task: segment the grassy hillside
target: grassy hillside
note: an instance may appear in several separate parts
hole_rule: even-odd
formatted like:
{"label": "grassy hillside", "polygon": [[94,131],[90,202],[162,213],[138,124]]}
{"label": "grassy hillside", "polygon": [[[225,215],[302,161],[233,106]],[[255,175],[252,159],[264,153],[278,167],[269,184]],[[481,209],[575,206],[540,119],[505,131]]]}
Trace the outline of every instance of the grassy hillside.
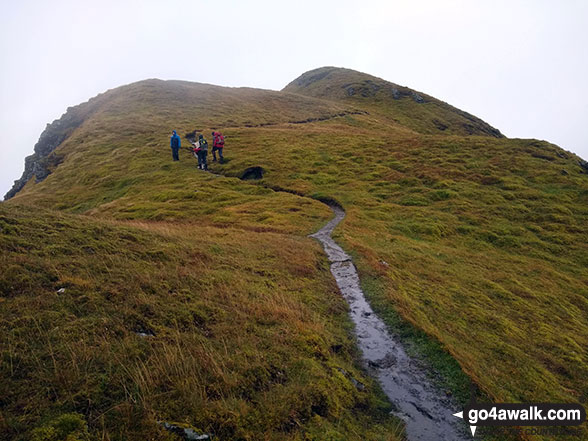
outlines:
{"label": "grassy hillside", "polygon": [[372,132],[369,126],[350,135],[338,135],[335,123],[320,123],[301,136],[297,128],[282,130],[278,138],[290,146],[289,157],[293,158],[304,149],[306,158],[293,170],[266,156],[261,146],[251,152],[252,139],[265,139],[267,132],[241,130],[233,134],[234,156],[244,155],[223,167],[227,174],[257,162],[270,170],[263,181],[309,194],[318,193],[335,197],[349,212],[337,236],[358,258],[362,279],[375,302],[390,314],[396,312],[443,343],[465,370],[491,396],[498,400],[575,400],[585,391],[588,374],[587,346],[588,276],[587,266],[588,180],[573,159],[558,158],[562,151],[546,143],[520,140],[497,140],[490,138],[403,138],[399,133]]}
{"label": "grassy hillside", "polygon": [[[19,330],[3,343],[2,374],[6,390],[19,391],[0,403],[0,422],[14,433],[47,423],[57,415],[74,411],[84,416],[92,432],[110,439],[139,438],[156,430],[155,419],[178,419],[227,439],[263,439],[254,427],[262,422],[269,439],[373,439],[396,439],[395,428],[370,382],[354,366],[349,324],[317,244],[304,237],[331,216],[327,208],[315,200],[269,189],[283,189],[315,198],[335,198],[349,213],[334,235],[355,258],[366,294],[391,327],[413,344],[444,377],[445,386],[463,398],[464,372],[492,399],[503,401],[576,401],[588,392],[588,176],[574,155],[543,141],[506,139],[485,123],[435,99],[353,71],[324,68],[304,75],[281,92],[225,88],[181,82],[145,81],[108,92],[112,96],[53,152],[63,160],[43,182],[30,181],[13,199],[2,205],[2,264],[11,271],[2,272],[1,325]],[[182,150],[180,163],[171,163],[168,132],[202,130],[207,137],[215,127],[225,133],[227,164],[211,166],[221,177],[196,171],[194,159]],[[70,349],[87,322],[78,312],[77,295],[92,312],[85,352]],[[55,380],[64,369],[74,376],[72,354],[84,353],[85,371],[73,379]],[[243,182],[237,178],[250,166],[263,167],[263,180]],[[57,315],[72,331],[54,330],[43,315]],[[120,332],[112,335],[91,327],[106,320]],[[134,332],[147,326],[157,337],[139,339]],[[23,352],[31,358],[15,370],[13,357]],[[88,383],[83,400],[73,399],[82,379]],[[351,377],[370,385],[365,391],[354,389]],[[48,369],[40,378],[33,375],[35,363]],[[286,383],[276,379],[276,370],[288,373]],[[366,86],[374,93],[354,93]],[[138,239],[130,243],[124,238],[128,233]],[[174,322],[185,316],[189,326]],[[97,387],[102,378],[110,387]],[[120,293],[109,298],[102,291]]]}
{"label": "grassy hillside", "polygon": [[[0,439],[64,440],[53,432],[65,418],[74,418],[73,439],[174,439],[156,421],[186,424],[200,433],[214,433],[217,439],[338,439],[361,436],[373,440],[394,439],[399,430],[371,382],[357,367],[345,304],[338,294],[319,247],[308,239],[292,235],[227,228],[205,222],[186,224],[109,221],[10,204],[0,205],[0,267],[0,332],[2,336],[0,372]],[[360,381],[366,388],[359,390],[352,381]]]}
{"label": "grassy hillside", "polygon": [[181,134],[193,130],[196,122],[218,119],[224,124],[258,125],[329,116],[346,111],[346,107],[321,103],[313,99],[245,89],[236,90],[174,82],[147,81],[109,92],[110,97],[52,153],[63,159],[41,183],[32,179],[14,198],[0,206],[0,328],[0,397],[0,439],[57,440],[69,429],[75,439],[178,439],[161,428],[157,421],[181,423],[222,440],[399,439],[401,428],[373,382],[360,371],[344,300],[338,294],[319,245],[305,236],[328,220],[331,210],[316,201],[196,171],[194,157],[182,150],[180,163],[172,163],[169,148],[170,122]]}
{"label": "grassy hillside", "polygon": [[379,118],[385,118],[386,124],[397,124],[423,134],[481,135],[502,138],[500,131],[492,127],[477,117],[430,96],[403,86],[397,85],[376,77],[348,69],[329,67],[323,67],[305,73],[286,86],[283,91],[344,103],[353,104],[377,114]]}

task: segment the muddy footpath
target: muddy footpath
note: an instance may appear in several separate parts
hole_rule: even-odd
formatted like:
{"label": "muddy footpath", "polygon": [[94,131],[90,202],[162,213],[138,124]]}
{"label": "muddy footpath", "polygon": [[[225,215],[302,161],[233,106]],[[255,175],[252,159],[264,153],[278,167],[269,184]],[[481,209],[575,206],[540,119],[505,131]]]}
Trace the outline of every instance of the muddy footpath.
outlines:
{"label": "muddy footpath", "polygon": [[408,441],[451,441],[472,440],[463,421],[451,415],[458,411],[450,398],[431,383],[421,363],[410,357],[397,337],[389,333],[386,326],[374,312],[362,292],[358,275],[351,258],[331,237],[333,230],[345,218],[345,211],[337,206],[329,205],[335,215],[324,227],[310,236],[321,243],[331,263],[331,271],[343,296],[350,306],[350,314],[355,326],[355,331],[366,369],[378,380],[383,390],[396,409],[395,414],[405,422]]}

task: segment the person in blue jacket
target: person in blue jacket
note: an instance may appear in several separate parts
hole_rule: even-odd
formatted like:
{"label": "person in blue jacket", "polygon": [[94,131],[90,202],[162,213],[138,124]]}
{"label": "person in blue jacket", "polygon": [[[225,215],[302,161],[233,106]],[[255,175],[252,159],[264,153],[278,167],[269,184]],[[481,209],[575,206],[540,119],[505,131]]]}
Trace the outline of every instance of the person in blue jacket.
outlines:
{"label": "person in blue jacket", "polygon": [[181,146],[181,140],[179,136],[178,134],[177,136],[176,130],[173,130],[172,137],[171,135],[170,142],[170,146],[172,150],[172,154],[174,162],[175,161],[179,161],[179,150]]}

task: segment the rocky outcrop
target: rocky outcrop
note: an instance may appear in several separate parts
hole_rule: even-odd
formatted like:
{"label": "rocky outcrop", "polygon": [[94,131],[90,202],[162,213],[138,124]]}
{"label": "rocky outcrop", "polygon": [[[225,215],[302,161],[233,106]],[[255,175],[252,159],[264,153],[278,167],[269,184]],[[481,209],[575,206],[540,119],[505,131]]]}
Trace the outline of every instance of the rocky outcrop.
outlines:
{"label": "rocky outcrop", "polygon": [[34,177],[36,182],[42,181],[63,161],[64,157],[54,152],[56,148],[64,142],[90,115],[94,113],[103,101],[104,94],[91,99],[87,102],[67,109],[66,113],[46,127],[35,146],[33,154],[25,158],[25,168],[22,177],[15,181],[13,187],[8,191],[4,197],[5,200],[12,198],[25,186],[28,181]]}

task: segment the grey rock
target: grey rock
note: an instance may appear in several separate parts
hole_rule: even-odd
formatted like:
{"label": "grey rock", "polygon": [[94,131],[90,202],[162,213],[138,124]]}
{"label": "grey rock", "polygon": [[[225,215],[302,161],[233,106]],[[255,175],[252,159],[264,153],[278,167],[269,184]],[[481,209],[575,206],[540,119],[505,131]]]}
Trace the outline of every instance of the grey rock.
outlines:
{"label": "grey rock", "polygon": [[156,334],[152,330],[148,329],[141,329],[134,332],[141,337],[155,337]]}
{"label": "grey rock", "polygon": [[371,360],[368,362],[370,366],[379,369],[387,369],[393,366],[397,363],[396,357],[391,353],[389,353],[385,355],[385,356],[378,360]]}
{"label": "grey rock", "polygon": [[412,91],[412,96],[415,102],[419,103],[423,103],[425,101],[423,97],[416,92],[414,91]]}
{"label": "grey rock", "polygon": [[365,385],[354,378],[352,377],[351,376],[350,380],[357,390],[361,391],[365,390]]}
{"label": "grey rock", "polygon": [[66,113],[62,115],[60,119],[54,121],[46,126],[34,148],[34,153],[25,158],[25,168],[22,177],[15,181],[13,187],[8,191],[4,197],[5,200],[10,199],[20,191],[31,178],[35,177],[37,182],[44,180],[56,166],[60,164],[64,159],[62,155],[57,154],[53,151],[62,144],[89,116],[95,112],[103,101],[105,95],[103,94],[93,98],[87,102],[67,109]]}
{"label": "grey rock", "polygon": [[212,435],[208,434],[198,434],[194,429],[190,428],[186,428],[170,423],[163,421],[158,422],[167,430],[181,437],[187,441],[208,440],[212,439]]}
{"label": "grey rock", "polygon": [[365,390],[365,385],[359,381],[354,378],[351,374],[344,369],[342,368],[337,368],[338,371],[341,372],[344,376],[348,378],[351,383],[355,386],[357,390],[361,391]]}

